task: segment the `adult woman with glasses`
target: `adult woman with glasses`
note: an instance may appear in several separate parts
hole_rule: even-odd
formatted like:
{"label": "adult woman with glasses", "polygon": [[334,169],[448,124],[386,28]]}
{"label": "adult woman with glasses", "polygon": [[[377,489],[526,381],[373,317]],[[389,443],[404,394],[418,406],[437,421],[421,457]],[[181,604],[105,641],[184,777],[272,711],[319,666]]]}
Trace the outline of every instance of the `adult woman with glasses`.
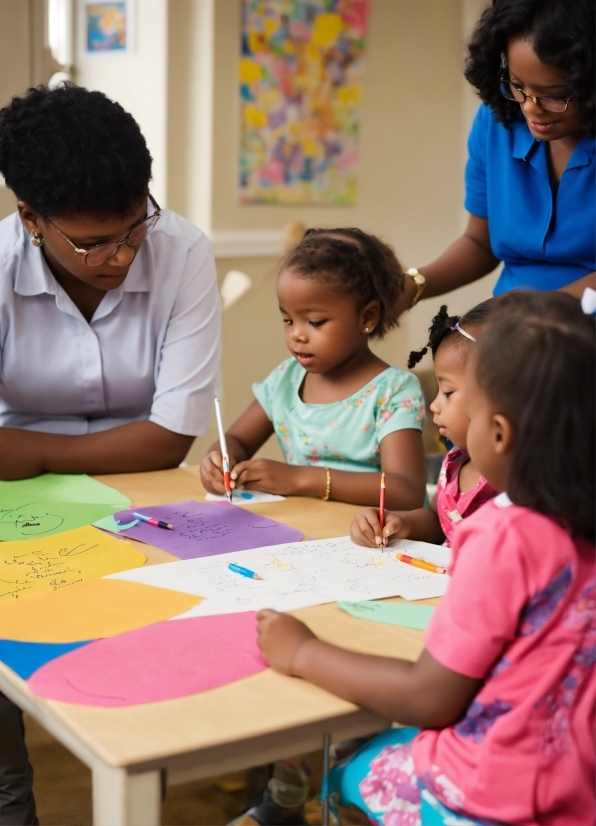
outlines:
{"label": "adult woman with glasses", "polygon": [[595,97],[595,6],[593,0],[495,0],[483,13],[470,42],[465,75],[483,100],[469,136],[465,205],[470,215],[463,235],[432,263],[410,271],[411,278],[406,299],[411,307],[420,298],[436,296],[481,278],[503,261],[503,269],[495,289],[496,294],[517,288],[567,291],[579,297],[586,286],[596,287],[596,192],[594,123]]}
{"label": "adult woman with glasses", "polygon": [[[132,116],[102,94],[70,85],[52,90],[40,87],[12,100],[0,113],[0,171],[17,198],[17,212],[0,222],[0,479],[31,477],[45,471],[100,474],[174,467],[183,460],[195,436],[204,434],[209,420],[220,352],[220,310],[213,257],[206,237],[188,221],[160,207],[148,191],[152,160],[144,139]],[[36,823],[31,771],[24,743],[22,717],[16,706],[0,693],[0,824]]]}
{"label": "adult woman with glasses", "polygon": [[220,352],[220,311],[213,258],[207,238],[184,218],[161,208],[149,193],[152,159],[134,118],[101,93],[68,85],[53,90],[38,86],[0,110],[0,171],[17,198],[17,212],[0,223],[0,479],[31,477],[45,471],[94,474],[141,471],[177,466],[184,458],[195,437],[206,432]]}

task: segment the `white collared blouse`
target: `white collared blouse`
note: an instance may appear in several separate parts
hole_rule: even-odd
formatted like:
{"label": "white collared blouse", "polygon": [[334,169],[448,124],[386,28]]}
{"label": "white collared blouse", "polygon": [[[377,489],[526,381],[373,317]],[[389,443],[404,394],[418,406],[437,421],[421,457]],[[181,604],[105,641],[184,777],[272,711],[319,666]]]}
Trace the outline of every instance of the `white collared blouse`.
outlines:
{"label": "white collared blouse", "polygon": [[156,227],[143,242],[123,284],[106,294],[88,323],[53,276],[40,249],[33,246],[16,212],[0,222],[0,426],[74,435],[96,432],[139,420],[149,420],[173,432],[193,436],[203,435],[207,428],[219,367],[221,343],[221,314],[213,254],[207,237],[186,219],[166,209]]}

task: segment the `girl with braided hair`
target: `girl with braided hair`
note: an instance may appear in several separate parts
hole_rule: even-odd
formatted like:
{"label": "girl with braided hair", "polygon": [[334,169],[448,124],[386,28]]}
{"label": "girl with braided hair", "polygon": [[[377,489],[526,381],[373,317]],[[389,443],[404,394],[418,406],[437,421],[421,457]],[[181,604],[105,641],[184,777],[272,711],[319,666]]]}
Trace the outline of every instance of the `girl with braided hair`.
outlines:
{"label": "girl with braided hair", "polygon": [[410,354],[408,368],[414,367],[430,349],[433,357],[438,393],[430,407],[440,433],[454,445],[444,459],[435,495],[429,507],[386,513],[385,526],[381,531],[378,509],[370,507],[363,509],[354,518],[351,528],[352,539],[359,544],[374,547],[386,544],[389,538],[417,540],[450,545],[454,526],[498,493],[481,475],[467,452],[467,432],[469,423],[464,388],[466,365],[478,333],[492,312],[494,303],[492,299],[478,305],[461,317],[449,315],[445,304],[432,321],[427,346]]}
{"label": "girl with braided hair", "polygon": [[[366,505],[378,502],[381,466],[386,475],[387,506],[405,510],[422,506],[425,495],[425,467],[421,432],[424,415],[423,397],[417,377],[384,362],[370,350],[369,340],[382,337],[397,324],[399,299],[404,290],[404,273],[392,249],[377,238],[358,229],[311,229],[282,262],[277,281],[277,290],[286,343],[291,355],[264,380],[252,386],[256,399],[225,434],[232,468],[232,484],[284,495],[306,495]],[[208,491],[222,494],[224,489],[219,443],[212,445],[200,468],[203,484]],[[286,463],[251,457],[275,431]]]}

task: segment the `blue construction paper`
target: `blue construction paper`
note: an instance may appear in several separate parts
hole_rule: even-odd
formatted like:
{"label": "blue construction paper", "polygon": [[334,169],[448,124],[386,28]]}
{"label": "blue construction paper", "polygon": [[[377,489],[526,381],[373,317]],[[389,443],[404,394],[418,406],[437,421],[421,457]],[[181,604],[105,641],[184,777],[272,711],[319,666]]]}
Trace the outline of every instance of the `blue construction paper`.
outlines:
{"label": "blue construction paper", "polygon": [[69,643],[37,643],[0,639],[0,661],[8,666],[23,679],[28,679],[38,668],[64,654],[87,644],[93,640]]}

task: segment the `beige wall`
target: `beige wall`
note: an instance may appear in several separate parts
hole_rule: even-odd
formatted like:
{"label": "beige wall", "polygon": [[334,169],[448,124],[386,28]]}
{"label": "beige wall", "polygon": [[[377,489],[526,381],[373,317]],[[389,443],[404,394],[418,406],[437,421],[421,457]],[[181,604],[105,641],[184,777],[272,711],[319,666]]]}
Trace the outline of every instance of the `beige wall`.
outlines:
{"label": "beige wall", "polygon": [[[22,93],[30,86],[47,81],[57,66],[52,59],[44,41],[44,17],[43,0],[0,0],[0,107],[4,106],[14,96]],[[0,175],[0,220],[15,210],[15,196],[6,188]]]}
{"label": "beige wall", "polygon": [[[153,158],[153,193],[160,204],[166,205],[167,189],[166,171],[167,167],[167,106],[168,36],[167,32],[168,14],[168,0],[135,0],[133,21],[134,31],[133,47],[130,54],[110,54],[88,55],[84,48],[83,19],[75,15],[75,64],[74,81],[82,86],[102,91],[132,113],[142,130]],[[80,11],[79,3],[74,3],[75,10]]]}
{"label": "beige wall", "polygon": [[[137,0],[137,43],[133,57],[84,59],[78,40],[77,80],[116,97],[138,118],[156,160],[156,185],[165,203],[209,230],[279,230],[290,221],[301,220],[310,225],[356,225],[377,233],[393,244],[404,265],[422,265],[441,252],[461,231],[465,218],[462,205],[465,138],[477,104],[461,74],[464,39],[485,0],[372,0],[362,120],[359,203],[351,207],[282,207],[238,204],[236,194],[238,143],[237,67],[242,0]],[[253,289],[224,315],[223,358],[224,413],[230,423],[251,400],[251,382],[262,379],[286,354],[272,276],[275,258],[218,258],[219,279],[231,268],[245,270],[253,280]],[[426,329],[441,299],[421,303],[377,349],[389,361],[405,367],[408,350],[424,343]],[[489,295],[493,276],[448,296],[449,308],[463,310]],[[0,65],[9,93],[23,90],[12,61],[4,60],[0,48]],[[0,14],[18,9],[40,0],[0,0]],[[0,186],[0,217],[12,210],[13,196]],[[213,430],[193,448],[190,458],[197,459],[213,436]],[[213,101],[213,129],[208,116]]]}
{"label": "beige wall", "polygon": [[[236,187],[238,146],[237,69],[241,0],[216,0],[214,12],[214,92],[213,162],[211,170],[211,230],[275,230],[299,219],[310,225],[356,225],[380,235],[392,243],[405,266],[428,263],[456,238],[463,226],[463,173],[466,135],[477,104],[462,77],[463,41],[484,0],[372,0],[368,45],[362,122],[359,203],[350,207],[284,207],[238,204]],[[224,408],[226,420],[231,422],[251,401],[251,383],[264,377],[286,354],[271,274],[277,261],[271,258],[218,259],[219,278],[232,268],[244,270],[253,278],[253,289],[224,315],[223,356]],[[199,188],[206,182],[188,175],[188,146],[178,124],[191,123],[196,116],[184,82],[200,89],[199,68],[191,44],[200,34],[199,6],[204,0],[178,0],[170,6],[170,134],[177,151],[169,157],[169,203],[193,218],[193,187]],[[424,302],[402,320],[402,326],[376,348],[381,357],[404,368],[409,350],[423,345],[430,320],[441,300]],[[460,312],[490,295],[491,277],[450,295],[448,304]],[[214,433],[212,428],[206,440],[198,440],[189,457],[197,460]],[[277,446],[267,445],[265,455],[277,455]]]}

